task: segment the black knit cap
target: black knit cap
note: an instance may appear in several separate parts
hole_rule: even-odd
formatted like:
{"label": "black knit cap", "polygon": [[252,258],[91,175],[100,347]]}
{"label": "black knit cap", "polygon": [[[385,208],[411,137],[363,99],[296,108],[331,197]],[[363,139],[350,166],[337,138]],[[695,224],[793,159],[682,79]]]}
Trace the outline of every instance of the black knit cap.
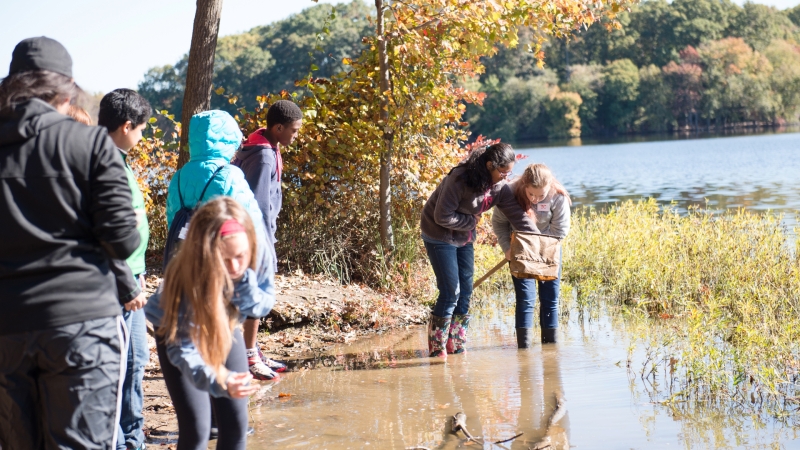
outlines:
{"label": "black knit cap", "polygon": [[12,54],[12,58],[9,69],[9,75],[25,71],[46,70],[58,73],[66,76],[72,79],[72,59],[64,46],[55,40],[43,36],[25,39],[17,44]]}

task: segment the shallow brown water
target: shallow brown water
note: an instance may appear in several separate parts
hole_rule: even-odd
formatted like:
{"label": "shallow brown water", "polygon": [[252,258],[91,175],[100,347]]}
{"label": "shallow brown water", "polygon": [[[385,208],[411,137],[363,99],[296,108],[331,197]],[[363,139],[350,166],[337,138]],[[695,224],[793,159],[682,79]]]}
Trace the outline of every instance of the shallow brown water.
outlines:
{"label": "shallow brown water", "polygon": [[[576,315],[563,327],[561,343],[543,346],[539,344],[528,350],[517,350],[513,326],[513,311],[506,306],[482,313],[472,324],[468,355],[450,355],[446,364],[427,358],[425,330],[419,327],[336,348],[333,352],[301,363],[312,368],[286,374],[280,382],[264,389],[266,401],[252,409],[252,421],[257,433],[249,440],[249,448],[403,449],[415,446],[444,449],[468,448],[527,449],[546,435],[547,423],[555,408],[555,392],[563,392],[568,413],[549,430],[552,448],[606,449],[697,448],[800,448],[795,431],[778,423],[755,423],[751,419],[700,409],[687,415],[652,402],[648,386],[626,367],[630,342],[619,321],[601,317],[592,320]],[[484,444],[467,443],[463,436],[450,433],[450,417],[461,410],[467,415],[467,427],[474,436],[484,438]],[[641,366],[642,351],[634,351],[631,367]],[[511,442],[497,445],[493,443],[521,433],[525,434]]]}

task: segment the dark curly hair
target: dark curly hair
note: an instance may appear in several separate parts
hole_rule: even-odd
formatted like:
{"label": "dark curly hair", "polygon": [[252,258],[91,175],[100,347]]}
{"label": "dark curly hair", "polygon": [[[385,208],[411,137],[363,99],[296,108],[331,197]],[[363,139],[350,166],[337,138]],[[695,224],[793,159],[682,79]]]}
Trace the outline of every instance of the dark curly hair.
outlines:
{"label": "dark curly hair", "polygon": [[267,127],[270,128],[276,125],[288,125],[298,120],[302,120],[302,112],[296,104],[291,101],[285,100],[279,100],[270,106],[267,113]]}
{"label": "dark curly hair", "polygon": [[472,151],[466,159],[456,166],[456,168],[464,167],[465,169],[460,177],[465,183],[469,187],[477,192],[483,192],[489,189],[492,185],[491,173],[486,166],[487,162],[491,161],[495,168],[504,168],[516,161],[516,155],[511,145],[504,143],[498,143],[487,147]]}

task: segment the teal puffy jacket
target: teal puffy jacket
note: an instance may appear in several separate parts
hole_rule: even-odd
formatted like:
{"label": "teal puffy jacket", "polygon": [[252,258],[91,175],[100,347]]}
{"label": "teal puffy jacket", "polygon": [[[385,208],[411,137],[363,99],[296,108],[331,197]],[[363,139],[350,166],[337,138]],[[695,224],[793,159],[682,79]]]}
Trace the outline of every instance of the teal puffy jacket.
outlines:
{"label": "teal puffy jacket", "polygon": [[218,110],[200,112],[191,118],[189,130],[189,144],[190,160],[173,177],[170,182],[167,201],[167,218],[169,227],[181,205],[176,184],[180,182],[180,191],[185,206],[191,208],[197,204],[204,187],[213,174],[220,166],[224,166],[211,182],[202,201],[207,201],[219,195],[229,196],[237,201],[249,212],[255,226],[259,239],[265,239],[264,221],[259,207],[241,169],[228,163],[242,143],[242,134],[235,120],[226,112]]}

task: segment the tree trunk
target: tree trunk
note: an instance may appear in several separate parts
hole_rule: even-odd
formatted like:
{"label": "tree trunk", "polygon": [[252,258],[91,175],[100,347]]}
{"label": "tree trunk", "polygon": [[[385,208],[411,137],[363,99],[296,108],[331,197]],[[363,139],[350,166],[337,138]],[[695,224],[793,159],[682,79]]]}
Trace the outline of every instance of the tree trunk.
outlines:
{"label": "tree trunk", "polygon": [[177,167],[180,168],[189,160],[188,141],[190,120],[192,116],[200,112],[210,109],[210,104],[214,62],[223,0],[197,0],[197,4],[187,70],[187,74],[181,119],[181,128],[180,151]]}
{"label": "tree trunk", "polygon": [[393,147],[393,131],[389,126],[389,100],[388,96],[389,86],[389,79],[388,56],[386,46],[384,23],[384,9],[383,0],[375,0],[377,16],[378,55],[379,59],[381,99],[380,108],[380,118],[383,123],[384,129],[383,135],[385,147],[381,153],[380,162],[380,184],[379,189],[380,195],[379,199],[380,219],[380,236],[384,254],[390,256],[394,249],[394,243],[391,216],[391,178]]}

